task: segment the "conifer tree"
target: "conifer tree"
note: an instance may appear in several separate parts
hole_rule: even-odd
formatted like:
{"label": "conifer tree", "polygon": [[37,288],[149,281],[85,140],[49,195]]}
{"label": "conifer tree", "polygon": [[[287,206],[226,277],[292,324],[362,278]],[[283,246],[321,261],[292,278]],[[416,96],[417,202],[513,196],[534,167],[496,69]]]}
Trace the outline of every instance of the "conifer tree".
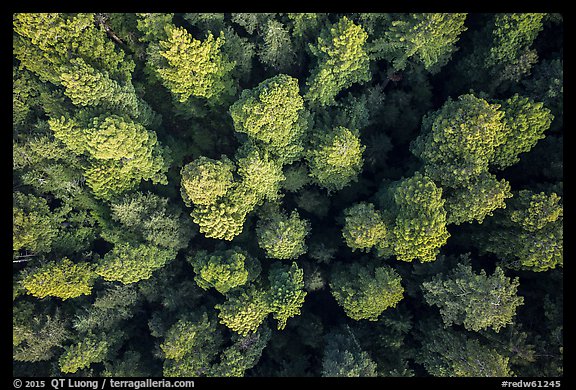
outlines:
{"label": "conifer tree", "polygon": [[519,282],[518,278],[511,279],[506,277],[502,269],[497,267],[493,275],[488,276],[483,269],[479,274],[474,273],[471,266],[460,263],[447,275],[440,275],[431,280],[422,284],[425,298],[428,304],[438,306],[444,322],[446,326],[453,324],[460,324],[469,330],[478,331],[489,327],[498,332],[504,327],[512,322],[518,306],[523,305],[523,297],[516,295]]}
{"label": "conifer tree", "polygon": [[461,33],[467,30],[464,24],[467,15],[463,13],[423,13],[419,14],[408,14],[393,20],[382,36],[375,39],[371,44],[371,57],[377,59],[385,59],[392,64],[394,71],[403,71],[410,62],[422,64],[425,69],[435,73],[450,60],[452,55],[457,49],[455,45],[458,41]]}
{"label": "conifer tree", "polygon": [[331,131],[324,133],[319,132],[315,134],[314,148],[309,151],[306,157],[310,171],[310,175],[318,185],[325,188],[329,191],[338,191],[355,181],[362,168],[363,162],[362,154],[366,148],[361,143],[358,131],[352,130],[342,127],[337,127]]}
{"label": "conifer tree", "polygon": [[256,331],[271,311],[268,300],[268,292],[253,285],[249,285],[228,295],[226,301],[222,304],[215,305],[215,309],[219,312],[220,323],[224,324],[233,331],[245,336]]}
{"label": "conifer tree", "polygon": [[271,215],[264,219],[259,220],[256,228],[256,232],[259,246],[264,249],[268,257],[278,259],[295,259],[307,252],[307,246],[304,240],[310,231],[310,223],[306,220],[301,219],[298,212],[294,210],[289,217],[281,213]]}
{"label": "conifer tree", "polygon": [[223,34],[216,38],[210,33],[204,41],[194,39],[184,28],[170,25],[167,28],[168,38],[160,41],[160,55],[165,59],[164,63],[158,65],[157,72],[164,86],[170,90],[180,102],[185,102],[192,96],[205,99],[210,104],[219,105],[227,98],[235,94],[236,88],[229,72],[234,68],[235,63],[227,60],[221,51],[225,39]]}
{"label": "conifer tree", "polygon": [[344,211],[345,221],[345,225],[342,233],[346,243],[354,252],[357,248],[361,251],[368,252],[375,246],[388,239],[388,233],[386,225],[379,211],[377,211],[372,203],[359,203],[350,207]]}
{"label": "conifer tree", "polygon": [[154,271],[164,266],[170,261],[174,259],[176,254],[174,250],[160,248],[153,245],[141,244],[135,246],[128,243],[122,243],[114,246],[112,250],[105,255],[96,268],[96,273],[109,281],[118,281],[124,284],[134,283],[151,277]]}
{"label": "conifer tree", "polygon": [[308,88],[305,99],[315,106],[333,105],[337,94],[342,90],[351,86],[356,83],[364,83],[370,80],[369,59],[365,46],[368,35],[361,26],[356,24],[344,16],[335,24],[328,29],[324,30],[318,38],[317,44],[309,46],[312,53],[317,59],[317,67],[313,69],[311,74],[306,83]]}
{"label": "conifer tree", "polygon": [[300,158],[303,151],[303,139],[308,129],[309,123],[309,114],[304,105],[303,99],[299,93],[298,80],[285,74],[281,74],[263,81],[255,89],[244,89],[239,99],[230,108],[230,113],[234,122],[235,130],[246,134],[283,163],[289,163]]}
{"label": "conifer tree", "polygon": [[102,362],[108,352],[109,344],[104,340],[99,340],[93,336],[65,348],[65,352],[61,356],[59,360],[59,366],[62,373],[74,373],[81,369],[89,367],[92,364]]}
{"label": "conifer tree", "polygon": [[354,335],[348,326],[345,326],[339,331],[334,330],[326,335],[326,345],[324,351],[322,362],[322,377],[377,377],[377,366],[368,353],[361,349]]}
{"label": "conifer tree", "polygon": [[225,294],[234,289],[252,281],[258,277],[261,267],[259,261],[238,247],[226,250],[218,250],[210,254],[206,251],[199,251],[186,259],[193,266],[195,274],[195,281],[201,288],[206,289],[213,287],[220,293]]}
{"label": "conifer tree", "polygon": [[268,278],[270,283],[269,304],[273,317],[278,320],[278,329],[281,330],[286,327],[286,321],[293,316],[300,314],[301,307],[307,294],[304,290],[304,278],[303,271],[294,261],[291,266],[276,263],[272,267],[269,272]]}
{"label": "conifer tree", "polygon": [[393,234],[393,253],[398,260],[411,261],[418,259],[423,262],[434,261],[439,252],[439,248],[446,243],[451,234],[446,229],[447,219],[446,212],[444,207],[445,201],[442,197],[442,189],[438,187],[428,177],[417,172],[413,177],[401,180],[389,188],[397,212],[394,223]]}
{"label": "conifer tree", "polygon": [[22,285],[26,290],[28,294],[41,298],[48,296],[52,296],[60,298],[63,300],[79,297],[81,295],[90,295],[92,291],[92,287],[96,278],[93,265],[87,262],[83,262],[75,263],[67,258],[63,258],[60,262],[53,261],[41,266],[26,276],[22,281]]}
{"label": "conifer tree", "polygon": [[333,272],[330,283],[331,293],[349,317],[355,320],[367,319],[375,322],[385,309],[396,306],[403,297],[404,289],[401,284],[401,278],[390,266],[361,265],[356,262],[346,266],[337,266]]}

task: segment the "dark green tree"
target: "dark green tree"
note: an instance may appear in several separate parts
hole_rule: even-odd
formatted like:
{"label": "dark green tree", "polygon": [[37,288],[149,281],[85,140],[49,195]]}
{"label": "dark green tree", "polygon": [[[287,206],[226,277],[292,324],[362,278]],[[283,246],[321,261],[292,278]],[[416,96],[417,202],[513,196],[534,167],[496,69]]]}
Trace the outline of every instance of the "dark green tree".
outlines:
{"label": "dark green tree", "polygon": [[[478,274],[474,273],[471,266],[460,263],[448,275],[440,275],[422,284],[425,300],[429,305],[438,306],[445,325],[458,324],[463,325],[466,329],[474,331],[490,328],[497,332],[507,325],[512,323],[518,307],[523,304],[524,298],[517,295],[517,289],[520,282],[518,278],[511,279],[506,277],[502,269],[497,267],[493,275],[488,276],[484,269]],[[465,263],[470,259],[464,257]]]}

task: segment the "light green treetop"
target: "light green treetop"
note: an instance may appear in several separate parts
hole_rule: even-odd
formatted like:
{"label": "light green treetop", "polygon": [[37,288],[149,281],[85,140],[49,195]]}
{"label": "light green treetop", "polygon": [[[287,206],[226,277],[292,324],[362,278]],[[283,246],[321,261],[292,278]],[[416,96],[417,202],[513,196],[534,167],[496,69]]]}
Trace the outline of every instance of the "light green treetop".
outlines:
{"label": "light green treetop", "polygon": [[548,195],[543,192],[539,193],[533,193],[528,190],[521,190],[518,194],[512,207],[510,218],[513,222],[519,225],[525,230],[533,232],[543,228],[548,224],[556,221],[563,216],[563,205],[560,203],[561,199],[555,192]]}
{"label": "light green treetop", "polygon": [[355,320],[367,319],[371,321],[377,321],[380,314],[390,307],[395,307],[403,297],[404,289],[401,284],[401,278],[390,266],[381,266],[377,267],[373,264],[363,265],[355,263],[344,266],[339,266],[334,270],[330,283],[331,293],[349,317]]}
{"label": "light green treetop", "polygon": [[284,163],[288,163],[299,158],[303,150],[303,140],[309,125],[309,113],[304,107],[304,102],[299,93],[298,80],[285,74],[281,74],[263,81],[256,87],[252,89],[244,89],[239,99],[230,108],[230,113],[234,122],[235,130],[246,134],[276,156]]}
{"label": "light green treetop", "polygon": [[388,238],[388,230],[380,212],[376,210],[373,204],[364,202],[353,205],[344,211],[345,223],[342,233],[346,243],[353,251],[359,249],[360,251],[369,252],[372,248]]}
{"label": "light green treetop", "polygon": [[240,185],[244,191],[251,193],[259,200],[264,200],[273,201],[279,199],[280,195],[280,187],[285,178],[282,171],[282,164],[273,158],[270,158],[266,152],[262,152],[255,148],[250,148],[245,156],[238,158],[238,173],[242,180]]}
{"label": "light green treetop", "polygon": [[25,249],[34,253],[47,253],[51,251],[52,243],[57,237],[58,233],[58,220],[55,215],[51,212],[47,202],[44,198],[37,197],[31,194],[26,194],[19,192],[13,192],[13,250],[17,251]]}
{"label": "light green treetop", "polygon": [[505,142],[496,148],[492,162],[500,170],[520,162],[519,154],[530,151],[540,139],[545,138],[544,133],[549,127],[554,117],[548,108],[544,107],[542,103],[534,101],[528,98],[516,95],[502,102],[502,109],[505,113],[503,121],[507,129]]}
{"label": "light green treetop", "polygon": [[504,179],[498,181],[494,175],[487,173],[482,173],[466,187],[459,188],[450,192],[446,199],[447,223],[450,224],[454,223],[458,225],[467,222],[472,223],[474,220],[481,224],[487,216],[492,216],[494,211],[501,208],[506,208],[505,200],[512,197],[510,184]]}
{"label": "light green treetop", "polygon": [[230,63],[223,54],[221,48],[224,43],[224,35],[216,38],[210,33],[204,41],[194,39],[183,27],[167,26],[168,38],[159,42],[160,48],[160,55],[166,60],[164,64],[158,64],[157,72],[165,87],[169,89],[177,98],[181,102],[185,102],[192,96],[206,99],[211,104],[220,104],[226,96],[235,95],[236,88],[230,74],[235,65],[234,61]]}
{"label": "light green treetop", "polygon": [[40,76],[41,80],[60,85],[61,81],[60,77],[61,69],[66,69],[71,58],[80,58],[93,67],[108,72],[111,78],[121,82],[126,82],[131,79],[131,74],[135,66],[134,62],[126,57],[122,50],[116,50],[113,42],[107,38],[106,33],[96,27],[94,14],[82,13],[69,15],[54,13],[17,13],[13,17],[14,30],[17,34],[14,39],[14,55],[20,60],[21,66]]}
{"label": "light green treetop", "polygon": [[527,50],[543,27],[542,18],[546,15],[542,13],[512,13],[508,14],[499,14],[495,15],[494,26],[492,33],[493,43],[489,55],[485,60],[488,65],[512,63],[516,61],[520,58],[522,51]]}
{"label": "light green treetop", "polygon": [[453,187],[466,186],[470,181],[481,173],[487,171],[490,163],[494,158],[496,149],[506,141],[507,129],[502,122],[504,115],[499,104],[491,104],[486,101],[471,94],[461,96],[456,100],[448,100],[439,110],[427,115],[423,118],[421,134],[412,142],[411,151],[424,162],[424,170],[429,177],[442,185]]}
{"label": "light green treetop", "polygon": [[363,162],[362,154],[366,147],[361,144],[358,131],[352,130],[342,127],[338,127],[329,132],[316,134],[315,146],[308,152],[306,157],[310,171],[310,176],[321,186],[331,191],[338,191],[355,181],[362,168]]}
{"label": "light green treetop", "polygon": [[238,247],[225,250],[218,250],[210,254],[206,251],[199,251],[186,258],[193,267],[196,275],[195,280],[198,285],[205,290],[213,287],[219,292],[226,295],[229,291],[252,281],[259,275],[261,267],[259,261]]}
{"label": "light green treetop", "polygon": [[115,245],[113,249],[107,253],[98,265],[96,269],[96,273],[109,281],[119,281],[124,284],[134,283],[152,277],[152,272],[166,265],[166,263],[174,259],[176,255],[175,250],[159,248],[153,245],[141,244],[135,246],[127,243]]}
{"label": "light green treetop", "polygon": [[308,91],[304,97],[312,104],[322,106],[334,104],[336,95],[342,90],[349,87],[355,83],[364,83],[371,79],[369,68],[369,59],[365,46],[368,35],[361,26],[356,24],[344,16],[328,30],[324,30],[318,38],[317,45],[309,45],[313,55],[317,57],[318,65],[312,72],[307,81]]}
{"label": "light green treetop", "polygon": [[307,251],[305,240],[310,231],[310,223],[306,220],[301,219],[298,212],[294,209],[289,217],[281,213],[271,215],[264,219],[259,220],[256,228],[256,232],[259,246],[264,249],[268,257],[278,259],[296,259]]}
{"label": "light green treetop", "polygon": [[98,340],[94,337],[90,337],[66,348],[59,360],[59,364],[60,370],[64,373],[74,373],[81,369],[89,367],[92,364],[102,362],[105,358],[108,352],[109,348],[108,342],[104,340]]}
{"label": "light green treetop", "polygon": [[205,374],[212,361],[218,353],[222,338],[217,328],[217,323],[214,319],[210,319],[205,312],[196,319],[182,318],[170,327],[164,338],[164,341],[160,344],[160,348],[165,359],[164,363],[163,372],[164,376],[170,377],[187,376],[199,376]]}
{"label": "light green treetop", "polygon": [[215,306],[219,313],[220,322],[232,330],[244,336],[256,331],[271,311],[268,300],[268,292],[253,285],[249,285],[245,287],[227,295],[227,299],[223,304],[219,304]]}
{"label": "light green treetop", "polygon": [[94,274],[94,265],[87,262],[83,262],[75,263],[64,257],[61,261],[53,261],[41,266],[27,275],[21,282],[27,293],[36,297],[41,298],[48,296],[52,296],[60,298],[64,300],[77,297],[81,295],[90,295],[92,291],[92,287],[97,276]]}
{"label": "light green treetop", "polygon": [[418,259],[423,262],[434,261],[439,252],[439,248],[446,243],[450,235],[446,228],[447,221],[446,212],[444,207],[445,201],[442,197],[442,189],[436,186],[434,182],[427,177],[417,172],[414,176],[408,179],[403,179],[390,189],[393,193],[394,202],[398,210],[393,230],[394,252],[398,260],[411,261]]}
{"label": "light green treetop", "polygon": [[150,180],[154,183],[166,184],[167,157],[154,132],[147,130],[144,126],[125,117],[116,115],[101,115],[86,123],[76,119],[63,117],[58,119],[50,119],[48,123],[56,138],[65,143],[67,147],[75,153],[81,155],[86,155],[88,163],[84,173],[88,185],[97,197],[108,200],[112,197],[135,187],[143,180]]}
{"label": "light green treetop", "polygon": [[234,185],[234,180],[233,173],[236,168],[233,162],[223,155],[220,160],[215,160],[202,156],[184,166],[181,171],[181,194],[186,204],[190,207],[190,202],[197,205],[212,205],[221,197],[225,196]]}

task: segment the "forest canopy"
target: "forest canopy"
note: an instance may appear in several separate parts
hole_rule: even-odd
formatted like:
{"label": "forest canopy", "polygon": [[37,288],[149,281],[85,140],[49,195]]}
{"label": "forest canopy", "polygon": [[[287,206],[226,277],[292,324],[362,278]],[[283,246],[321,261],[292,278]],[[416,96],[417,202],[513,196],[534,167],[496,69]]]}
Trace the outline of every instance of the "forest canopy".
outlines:
{"label": "forest canopy", "polygon": [[13,376],[152,377],[334,377],[483,377],[488,376],[563,377],[563,17],[553,13],[17,13],[13,15]]}

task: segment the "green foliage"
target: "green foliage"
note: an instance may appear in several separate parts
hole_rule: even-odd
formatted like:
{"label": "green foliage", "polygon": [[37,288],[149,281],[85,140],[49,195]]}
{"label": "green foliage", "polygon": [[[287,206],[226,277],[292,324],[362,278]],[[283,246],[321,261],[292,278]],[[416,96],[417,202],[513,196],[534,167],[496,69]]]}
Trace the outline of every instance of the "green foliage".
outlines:
{"label": "green foliage", "polygon": [[425,172],[427,176],[444,186],[455,187],[463,187],[469,185],[470,181],[481,173],[487,171],[490,163],[494,160],[496,151],[506,140],[507,129],[502,121],[505,114],[500,108],[500,104],[491,104],[486,101],[471,94],[459,96],[457,101],[448,100],[440,109],[425,116],[422,123],[422,133],[412,142],[411,151],[424,162]]}
{"label": "green foliage", "polygon": [[319,37],[316,45],[310,45],[310,49],[317,60],[317,67],[313,69],[306,83],[308,88],[305,98],[311,104],[317,106],[333,105],[337,94],[342,90],[351,86],[356,83],[364,83],[370,80],[369,59],[365,46],[368,35],[361,26],[356,24],[344,16],[335,25],[323,31]]}
{"label": "green foliage", "polygon": [[305,166],[300,164],[288,166],[283,172],[285,179],[281,184],[282,188],[287,191],[292,192],[297,192],[305,186],[311,182],[308,172]]}
{"label": "green foliage", "polygon": [[238,159],[238,173],[242,179],[242,186],[246,191],[259,199],[264,199],[270,201],[278,200],[281,183],[285,179],[282,170],[282,164],[276,160],[269,157],[267,153],[261,153],[256,149],[252,149],[247,155]]}
{"label": "green foliage", "polygon": [[52,13],[14,13],[13,23],[15,35],[13,41],[15,57],[19,59],[21,66],[38,75],[42,81],[46,81],[59,85],[61,81],[60,77],[61,71],[67,68],[71,59],[80,58],[93,67],[108,72],[111,78],[120,81],[128,81],[135,66],[133,61],[127,59],[123,51],[115,49],[114,43],[106,38],[106,34],[95,26],[93,14],[83,13],[72,15]]}
{"label": "green foliage", "polygon": [[238,197],[232,200],[225,199],[213,205],[196,207],[191,214],[194,222],[199,225],[200,232],[204,233],[205,237],[230,241],[236,236],[242,232],[244,223],[248,213],[257,202],[244,202],[246,199]]}
{"label": "green foliage", "polygon": [[[162,248],[177,250],[186,248],[193,232],[186,219],[180,216],[181,212],[168,204],[169,199],[150,193],[145,193],[137,192],[132,194],[126,195],[115,201],[111,202],[111,216],[113,220],[118,222],[123,229],[136,233],[139,239]],[[122,243],[122,237],[119,237],[119,243]]]}
{"label": "green foliage", "polygon": [[286,327],[286,321],[290,318],[300,314],[300,310],[304,302],[305,297],[308,293],[304,291],[304,272],[294,261],[291,266],[275,263],[270,270],[268,277],[270,283],[269,302],[269,306],[274,318],[278,320],[278,329],[281,330]]}
{"label": "green foliage", "polygon": [[231,21],[241,26],[251,35],[257,32],[259,33],[266,24],[275,14],[273,13],[231,13]]}
{"label": "green foliage", "polygon": [[448,328],[446,331],[439,327],[425,330],[426,335],[416,360],[423,364],[429,374],[433,376],[448,377],[509,377],[514,375],[509,366],[509,358],[500,354],[495,350],[482,344],[478,340],[467,337],[465,333],[459,333]]}
{"label": "green foliage", "polygon": [[282,24],[276,20],[268,20],[263,35],[263,44],[258,53],[258,57],[263,64],[277,72],[285,72],[290,70],[296,60],[295,53],[289,32]]}
{"label": "green foliage", "polygon": [[[537,13],[513,13],[511,14],[497,14],[494,18],[494,26],[492,32],[493,43],[489,51],[489,55],[485,58],[485,62],[488,67],[493,67],[498,66],[499,70],[503,68],[503,78],[518,81],[523,74],[529,72],[532,65],[537,59],[536,51],[529,49],[538,34],[542,29],[542,19],[547,14]],[[526,64],[521,63],[527,60]]]}
{"label": "green foliage", "polygon": [[501,169],[508,167],[515,164],[520,161],[519,155],[530,151],[536,144],[541,139],[545,137],[543,133],[549,128],[554,117],[546,107],[541,103],[536,103],[528,98],[522,97],[517,94],[501,103],[505,114],[503,121],[508,129],[505,142],[496,148],[492,163]]}
{"label": "green foliage", "polygon": [[560,203],[561,198],[556,194],[534,193],[528,190],[522,190],[511,201],[505,212],[500,215],[498,219],[494,221],[494,229],[483,233],[478,233],[480,250],[495,254],[503,261],[505,266],[514,269],[522,269],[541,272],[556,268],[556,266],[563,266],[563,207]]}
{"label": "green foliage", "polygon": [[103,115],[94,118],[84,126],[73,119],[62,118],[49,120],[51,130],[55,132],[55,137],[65,143],[75,154],[87,154],[88,165],[84,173],[88,185],[97,197],[108,200],[121,193],[134,188],[143,180],[150,180],[154,183],[166,184],[167,180],[165,174],[168,162],[165,158],[164,153],[155,133],[146,129],[142,125],[124,117],[113,115]]}
{"label": "green foliage", "polygon": [[51,211],[45,199],[30,194],[26,194],[16,191],[13,195],[13,251],[19,251],[24,249],[36,253],[46,253],[50,252],[53,241],[57,238],[58,230],[58,219]]}
{"label": "green foliage", "polygon": [[220,322],[232,330],[243,336],[256,331],[271,311],[268,300],[268,292],[253,285],[248,286],[230,293],[223,304],[216,305],[215,309],[219,311],[218,317],[220,318]]}
{"label": "green foliage", "polygon": [[263,81],[256,88],[243,90],[238,101],[231,106],[229,111],[234,123],[235,130],[242,133],[246,133],[250,138],[256,141],[285,163],[289,163],[299,158],[303,150],[303,139],[308,127],[308,112],[304,107],[303,99],[299,93],[298,80],[287,75],[281,74]]}
{"label": "green foliage", "polygon": [[487,173],[483,173],[467,187],[460,188],[452,191],[446,200],[447,224],[461,224],[465,222],[472,223],[474,220],[481,224],[487,216],[492,216],[494,210],[506,207],[505,200],[512,197],[510,184],[504,179],[498,181],[495,176]]}
{"label": "green foliage", "polygon": [[418,259],[423,262],[434,261],[439,252],[439,248],[445,244],[450,236],[446,228],[447,220],[446,212],[444,207],[445,201],[442,197],[442,189],[436,186],[433,181],[417,172],[412,178],[402,180],[388,190],[392,192],[395,205],[398,211],[395,219],[393,231],[393,252],[398,260],[411,261]]}
{"label": "green foliage", "polygon": [[21,282],[27,293],[36,297],[41,298],[48,296],[52,296],[60,298],[63,300],[79,297],[81,295],[91,295],[93,283],[96,278],[94,271],[94,267],[91,263],[83,262],[75,263],[64,257],[61,261],[53,261],[39,267],[26,276]]}
{"label": "green foliage", "polygon": [[107,341],[95,339],[96,338],[91,337],[65,348],[65,352],[61,356],[59,360],[59,367],[62,373],[74,373],[81,369],[89,367],[92,363],[98,363],[103,361],[108,351],[109,346]]}
{"label": "green foliage", "polygon": [[408,14],[397,20],[392,21],[390,26],[385,32],[383,36],[376,39],[372,44],[372,57],[376,59],[384,59],[391,63],[395,71],[404,70],[410,61],[423,64],[425,69],[435,73],[449,61],[453,53],[458,49],[454,45],[459,39],[461,33],[467,30],[464,24],[467,14],[463,13],[423,13],[421,14]]}
{"label": "green foliage", "polygon": [[219,292],[226,295],[229,291],[252,281],[259,275],[261,267],[259,261],[238,247],[226,250],[219,250],[210,254],[205,251],[199,251],[195,253],[187,258],[188,262],[193,266],[195,274],[195,281],[200,287],[206,290],[213,287]]}
{"label": "green foliage", "polygon": [[478,274],[474,273],[470,265],[458,264],[456,268],[447,275],[440,275],[422,284],[425,299],[428,304],[438,306],[444,322],[446,326],[453,324],[460,324],[469,330],[477,331],[491,327],[496,332],[512,322],[518,306],[523,304],[523,297],[516,295],[519,284],[519,278],[510,279],[506,277],[501,268],[497,267],[493,275],[488,277],[484,269]]}
{"label": "green foliage", "polygon": [[170,13],[137,13],[137,29],[143,34],[138,40],[145,42],[156,42],[167,38],[166,26],[171,25],[174,14]]}
{"label": "green foliage", "polygon": [[330,283],[331,293],[349,317],[355,320],[367,319],[371,321],[377,321],[379,315],[390,307],[395,307],[403,297],[404,289],[401,284],[401,277],[390,266],[383,266],[377,267],[371,264],[365,266],[356,263],[344,266],[337,266],[333,272]]}
{"label": "green foliage", "polygon": [[271,331],[267,326],[261,326],[256,332],[248,334],[244,336],[234,336],[234,343],[220,354],[220,362],[212,366],[210,373],[211,376],[222,377],[238,377],[245,376],[245,372],[255,366],[258,362],[262,354],[263,349],[266,347],[271,337]]}
{"label": "green foliage", "polygon": [[217,39],[210,33],[204,41],[194,39],[184,28],[168,25],[167,27],[168,39],[159,41],[160,49],[160,54],[165,60],[163,64],[159,64],[156,70],[164,86],[181,102],[185,102],[192,96],[205,99],[212,104],[220,104],[226,96],[235,94],[236,88],[233,81],[230,77],[230,72],[234,67],[235,63],[227,60],[223,54],[221,49],[225,39],[223,33]]}
{"label": "green foliage", "polygon": [[377,211],[372,203],[358,203],[344,210],[345,224],[342,233],[346,243],[353,251],[358,250],[368,252],[375,246],[388,239],[388,231],[385,223],[379,211]]}
{"label": "green foliage", "polygon": [[298,212],[294,209],[289,217],[281,213],[270,215],[265,219],[260,219],[257,224],[256,231],[259,246],[264,250],[269,258],[282,259],[296,259],[307,251],[305,240],[310,231],[310,224],[307,220],[301,219]]}
{"label": "green foliage", "polygon": [[133,285],[128,285],[116,284],[101,292],[97,293],[97,297],[92,305],[86,308],[85,313],[76,316],[73,322],[73,326],[77,331],[87,333],[97,330],[111,331],[124,325],[122,321],[132,318],[136,307],[141,297],[136,289]]}
{"label": "green foliage", "polygon": [[164,364],[163,374],[168,377],[179,376],[198,376],[205,373],[212,359],[217,355],[219,347],[222,341],[219,333],[217,330],[217,324],[215,320],[209,319],[207,314],[204,313],[196,320],[179,319],[175,324],[171,326],[160,346],[162,354],[165,359]]}
{"label": "green foliage", "polygon": [[151,277],[154,271],[165,266],[167,262],[171,261],[175,258],[175,254],[174,250],[164,249],[148,244],[140,244],[135,246],[127,243],[120,243],[115,245],[113,249],[105,255],[96,268],[96,273],[108,281],[118,281],[124,284],[134,283]]}
{"label": "green foliage", "polygon": [[517,194],[516,201],[510,214],[510,220],[521,227],[525,230],[532,232],[538,231],[547,225],[556,221],[563,216],[563,205],[558,203],[562,200],[555,192],[548,195],[542,192],[537,194],[526,190],[522,190]]}
{"label": "green foliage", "polygon": [[198,205],[210,205],[215,204],[218,199],[227,194],[228,190],[234,185],[233,173],[236,169],[234,163],[225,156],[223,154],[220,160],[214,160],[202,156],[183,167],[181,171],[181,193],[184,200],[187,205],[191,202]]}
{"label": "green foliage", "polygon": [[358,131],[350,130],[343,127],[338,127],[329,132],[316,134],[315,147],[308,152],[306,156],[311,176],[317,184],[331,191],[338,191],[355,181],[362,168],[363,162],[362,154],[366,148],[361,143]]}
{"label": "green foliage", "polygon": [[31,303],[21,301],[14,305],[13,320],[13,357],[14,361],[32,362],[47,361],[53,358],[57,349],[68,339],[70,333],[66,328],[66,324],[58,310],[54,315],[49,314],[43,315],[34,313],[34,308]]}
{"label": "green foliage", "polygon": [[326,344],[324,351],[322,362],[322,377],[377,377],[377,366],[368,353],[361,349],[354,335],[348,326],[344,326],[340,331],[332,331],[326,335]]}
{"label": "green foliage", "polygon": [[13,377],[197,377],[442,376],[550,377],[563,376],[563,20],[561,14],[503,13],[16,13],[12,14]]}

